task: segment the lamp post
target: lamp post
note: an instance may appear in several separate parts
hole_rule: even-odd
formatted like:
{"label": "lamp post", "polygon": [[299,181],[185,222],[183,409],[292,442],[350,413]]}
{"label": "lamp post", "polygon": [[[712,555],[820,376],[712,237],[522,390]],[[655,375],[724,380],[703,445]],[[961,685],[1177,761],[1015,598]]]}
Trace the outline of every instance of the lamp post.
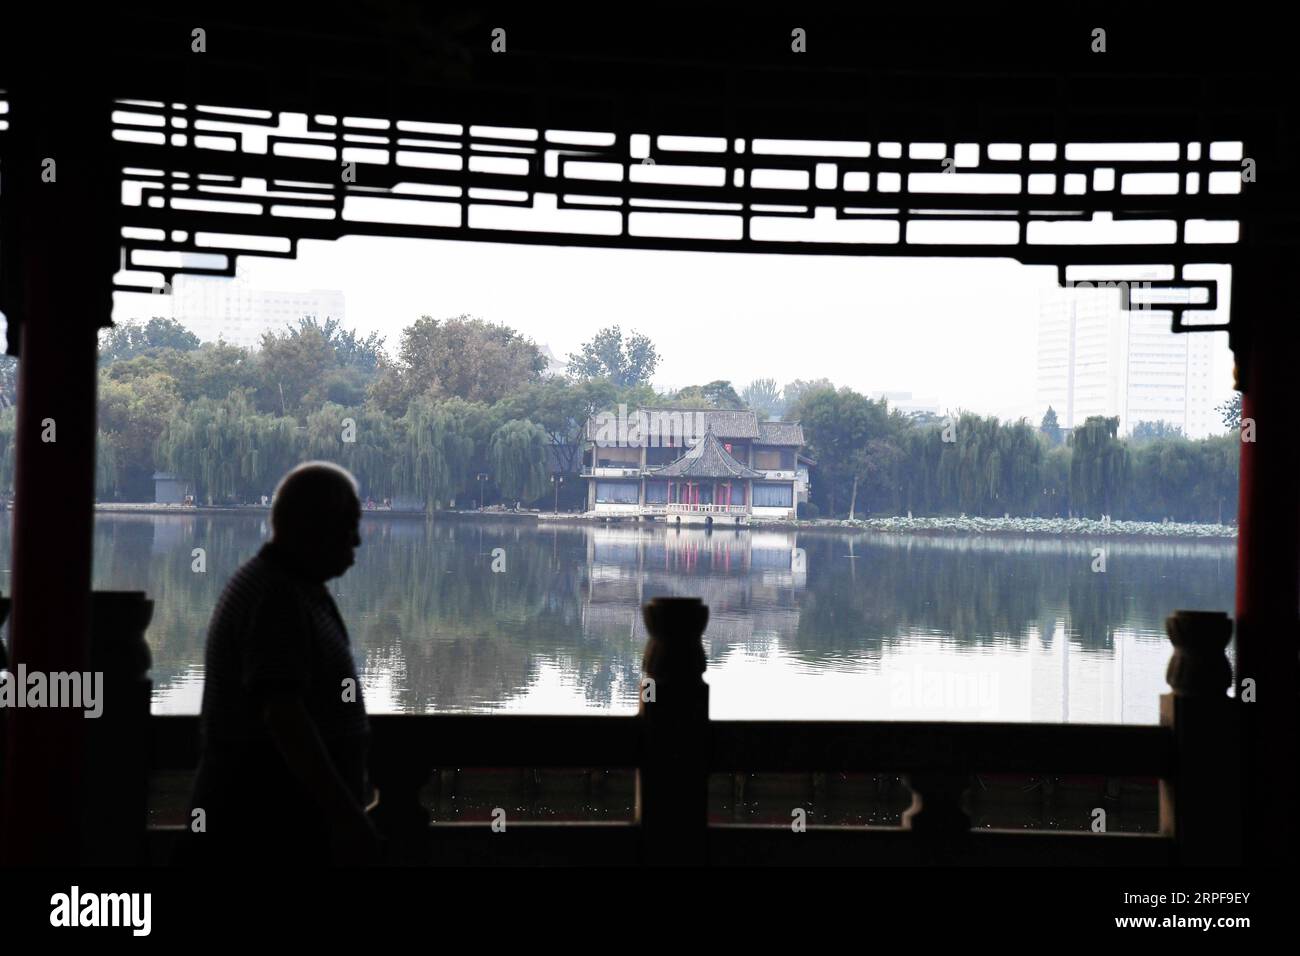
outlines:
{"label": "lamp post", "polygon": [[553,473],[550,479],[555,489],[555,498],[554,513],[558,516],[558,496],[559,490],[565,479],[563,474]]}
{"label": "lamp post", "polygon": [[486,473],[477,473],[477,480],[479,484],[480,493],[479,498],[479,510],[483,511],[483,495],[484,483],[490,476]]}

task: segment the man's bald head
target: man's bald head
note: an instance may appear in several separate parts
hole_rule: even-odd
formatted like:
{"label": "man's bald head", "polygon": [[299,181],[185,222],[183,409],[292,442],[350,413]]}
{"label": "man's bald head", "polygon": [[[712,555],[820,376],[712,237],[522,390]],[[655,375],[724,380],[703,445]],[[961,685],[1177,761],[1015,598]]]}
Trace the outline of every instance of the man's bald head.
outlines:
{"label": "man's bald head", "polygon": [[346,469],[329,462],[313,461],[301,464],[287,473],[276,488],[271,513],[272,539],[315,576],[325,579],[342,574],[353,562],[353,549],[360,544],[358,529],[361,511],[357,483]]}

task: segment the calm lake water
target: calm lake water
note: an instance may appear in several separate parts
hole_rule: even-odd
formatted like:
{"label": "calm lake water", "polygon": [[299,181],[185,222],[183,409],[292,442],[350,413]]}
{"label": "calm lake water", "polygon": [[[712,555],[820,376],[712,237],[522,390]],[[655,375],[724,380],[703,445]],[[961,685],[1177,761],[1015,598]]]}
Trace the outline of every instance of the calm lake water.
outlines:
{"label": "calm lake water", "polygon": [[[645,632],[637,609],[657,594],[700,596],[712,609],[706,635],[712,715],[718,718],[922,719],[1155,723],[1169,652],[1162,619],[1175,608],[1232,610],[1235,548],[1232,542],[1140,541],[668,529],[660,526],[540,526],[522,521],[366,518],[355,568],[329,585],[350,628],[371,712],[631,712],[635,710]],[[101,515],[95,530],[95,586],[106,589],[145,589],[157,604],[148,634],[154,657],[155,712],[197,713],[201,699],[203,644],[208,617],[226,577],[259,548],[269,531],[260,515]],[[206,549],[206,573],[191,571],[193,548]],[[1105,546],[1106,573],[1093,573],[1094,548]],[[8,522],[1,522],[0,552],[8,569]],[[504,561],[504,571],[493,572],[494,550]]]}

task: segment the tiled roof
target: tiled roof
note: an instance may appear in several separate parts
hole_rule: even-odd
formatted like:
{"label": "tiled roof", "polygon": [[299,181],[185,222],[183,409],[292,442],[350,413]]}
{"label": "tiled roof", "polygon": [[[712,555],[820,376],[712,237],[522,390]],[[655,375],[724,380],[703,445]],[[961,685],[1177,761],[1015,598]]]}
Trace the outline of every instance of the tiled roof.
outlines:
{"label": "tiled roof", "polygon": [[[709,430],[722,439],[756,439],[759,434],[757,416],[752,410],[728,410],[693,408],[672,408],[652,407],[630,410],[627,414],[626,426],[630,431],[634,426],[640,438],[630,444],[645,444],[648,437],[651,445],[669,445],[680,443],[683,437],[692,441]],[[613,426],[613,420],[599,423],[595,415],[586,422],[585,437],[595,442],[602,431],[608,432]]]}
{"label": "tiled roof", "polygon": [[804,445],[804,436],[799,422],[765,421],[758,423],[759,432],[758,443],[766,445],[799,446]]}
{"label": "tiled roof", "polygon": [[[648,407],[627,411],[627,425],[630,430],[634,425],[640,438],[627,444],[642,445],[652,435],[650,445],[668,445],[670,438],[680,439],[683,434],[690,440],[711,430],[721,440],[750,439],[766,444],[796,446],[804,444],[802,429],[797,422],[760,422],[755,412],[748,409],[736,410],[726,409]],[[595,442],[602,431],[610,432],[610,422],[599,422],[595,415],[587,420],[584,434],[586,440]]]}
{"label": "tiled roof", "polygon": [[719,439],[756,438],[760,435],[757,417],[754,411],[747,409],[740,410],[701,408],[675,409],[651,407],[639,410],[644,414],[662,416],[680,413],[689,430],[692,425],[698,426],[695,435],[703,431],[712,431]]}
{"label": "tiled roof", "polygon": [[707,430],[703,439],[676,461],[651,472],[656,477],[717,478],[737,478],[742,479],[763,477],[761,473],[751,469],[734,458],[725,450],[712,430]]}

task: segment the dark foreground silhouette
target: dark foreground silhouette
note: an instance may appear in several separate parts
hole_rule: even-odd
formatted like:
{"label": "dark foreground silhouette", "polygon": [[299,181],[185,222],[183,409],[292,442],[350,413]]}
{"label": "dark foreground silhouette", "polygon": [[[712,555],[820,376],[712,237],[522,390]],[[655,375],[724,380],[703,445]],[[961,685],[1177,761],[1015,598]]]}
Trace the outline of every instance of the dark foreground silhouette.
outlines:
{"label": "dark foreground silhouette", "polygon": [[279,483],[272,508],[272,539],[231,577],[212,614],[205,654],[205,684],[201,711],[202,753],[190,809],[189,829],[177,859],[188,865],[308,864],[359,864],[377,859],[380,839],[365,813],[368,722],[347,629],[323,582],[343,574],[352,565],[359,538],[361,509],[354,480],[343,468],[311,461],[294,469]]}

